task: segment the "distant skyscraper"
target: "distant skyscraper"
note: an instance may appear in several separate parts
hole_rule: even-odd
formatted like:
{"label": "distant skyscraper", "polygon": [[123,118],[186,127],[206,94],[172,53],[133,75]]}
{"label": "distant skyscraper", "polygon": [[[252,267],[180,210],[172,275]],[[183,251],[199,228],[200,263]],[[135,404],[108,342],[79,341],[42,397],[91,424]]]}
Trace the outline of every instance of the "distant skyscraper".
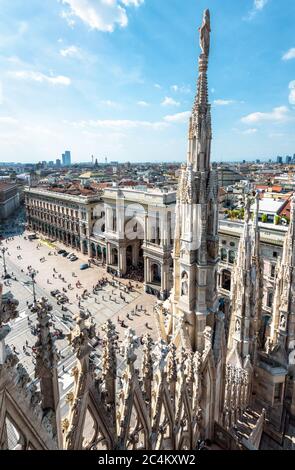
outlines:
{"label": "distant skyscraper", "polygon": [[61,160],[60,159],[56,159],[56,167],[60,168],[61,166]]}
{"label": "distant skyscraper", "polygon": [[287,164],[291,163],[292,159],[292,157],[288,155],[286,157],[286,162]]}
{"label": "distant skyscraper", "polygon": [[67,149],[63,155],[62,153],[62,165],[65,166],[70,166],[71,164],[71,152],[68,150]]}
{"label": "distant skyscraper", "polygon": [[283,157],[279,156],[277,156],[277,162],[278,164],[282,164],[283,162]]}

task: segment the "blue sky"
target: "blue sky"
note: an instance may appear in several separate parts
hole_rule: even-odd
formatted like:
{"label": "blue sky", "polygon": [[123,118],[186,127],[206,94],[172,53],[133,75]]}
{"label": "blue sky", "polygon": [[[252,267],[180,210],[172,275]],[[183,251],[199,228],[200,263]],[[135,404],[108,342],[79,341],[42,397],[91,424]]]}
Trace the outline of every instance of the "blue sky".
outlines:
{"label": "blue sky", "polygon": [[212,37],[209,76],[210,100],[212,104],[213,136],[212,159],[219,161],[264,158],[295,153],[295,37],[294,32],[295,0],[25,0],[0,0],[0,161],[25,161],[56,160],[65,149],[71,149],[74,161],[90,161],[92,154],[101,161],[106,155],[109,160],[130,161],[185,161],[188,114],[193,104],[197,75],[197,58],[199,54],[198,28],[201,23],[203,9],[207,7],[211,9]]}

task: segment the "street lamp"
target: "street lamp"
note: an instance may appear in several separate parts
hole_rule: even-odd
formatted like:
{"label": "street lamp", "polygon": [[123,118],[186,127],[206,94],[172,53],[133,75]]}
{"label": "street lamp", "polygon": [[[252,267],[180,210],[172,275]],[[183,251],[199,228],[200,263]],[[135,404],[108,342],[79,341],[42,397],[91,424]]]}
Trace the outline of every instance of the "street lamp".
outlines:
{"label": "street lamp", "polygon": [[0,250],[2,253],[3,264],[4,272],[4,279],[9,279],[10,277],[10,276],[7,271],[5,255],[6,251],[8,251],[8,248],[4,247],[3,246]]}
{"label": "street lamp", "polygon": [[28,272],[28,276],[31,278],[32,282],[33,294],[34,307],[36,303],[36,294],[35,285],[36,283],[35,278],[37,273],[35,272],[37,271],[31,270]]}

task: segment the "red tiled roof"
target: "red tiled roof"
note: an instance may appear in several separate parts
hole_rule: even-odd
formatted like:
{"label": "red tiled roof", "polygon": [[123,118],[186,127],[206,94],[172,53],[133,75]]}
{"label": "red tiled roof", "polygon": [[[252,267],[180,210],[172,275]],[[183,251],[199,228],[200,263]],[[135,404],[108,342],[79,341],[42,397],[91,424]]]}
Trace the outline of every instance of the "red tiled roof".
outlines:
{"label": "red tiled roof", "polygon": [[14,187],[15,185],[16,187],[15,183],[0,181],[0,190],[5,191]]}
{"label": "red tiled roof", "polygon": [[287,205],[286,203],[280,212],[279,211],[279,216],[284,216],[289,218],[290,216],[291,203],[291,199],[289,199],[287,203]]}

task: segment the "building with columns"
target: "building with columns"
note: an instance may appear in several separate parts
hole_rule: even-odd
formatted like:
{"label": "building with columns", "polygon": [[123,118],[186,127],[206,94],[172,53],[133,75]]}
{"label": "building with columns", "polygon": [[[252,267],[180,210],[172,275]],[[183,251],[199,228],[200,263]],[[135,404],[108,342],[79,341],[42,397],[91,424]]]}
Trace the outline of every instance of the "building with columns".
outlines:
{"label": "building with columns", "polygon": [[6,219],[18,208],[20,204],[20,200],[19,189],[17,184],[0,180],[0,219]]}
{"label": "building with columns", "polygon": [[41,233],[51,240],[57,240],[62,243],[85,254],[89,253],[89,240],[92,228],[93,220],[93,211],[100,199],[100,194],[95,194],[90,196],[66,194],[61,192],[51,191],[47,189],[30,188],[25,188],[25,201],[28,227],[32,230]]}
{"label": "building with columns", "polygon": [[103,193],[103,210],[105,218],[105,230],[102,234],[95,226],[91,239],[93,245],[104,239],[107,257],[106,263],[108,271],[120,276],[133,275],[140,279],[144,282],[146,292],[152,293],[165,300],[169,296],[172,280],[172,265],[173,227],[175,204],[175,191],[167,192],[156,189],[148,191],[115,187],[105,189]]}
{"label": "building with columns", "polygon": [[146,291],[163,299],[168,297],[172,283],[172,256],[175,204],[175,191],[164,192],[158,189],[146,191],[124,188],[112,187],[91,196],[66,194],[44,189],[25,188],[27,220],[29,229],[40,232],[50,239],[59,241],[70,247],[78,250],[106,266],[107,270],[121,277],[133,277],[144,282]]}

